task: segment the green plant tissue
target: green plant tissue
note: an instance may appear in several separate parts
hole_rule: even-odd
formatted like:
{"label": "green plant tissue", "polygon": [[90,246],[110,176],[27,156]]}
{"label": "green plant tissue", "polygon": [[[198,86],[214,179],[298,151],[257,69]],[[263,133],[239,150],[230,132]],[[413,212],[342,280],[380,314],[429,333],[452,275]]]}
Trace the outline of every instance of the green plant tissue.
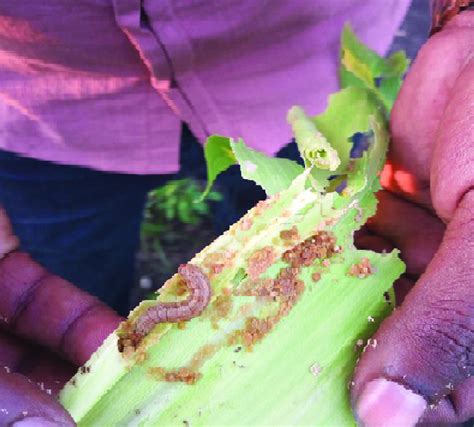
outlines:
{"label": "green plant tissue", "polygon": [[[267,191],[268,199],[259,203],[225,233],[190,260],[208,277],[211,288],[211,302],[200,315],[182,323],[160,323],[131,351],[120,350],[118,342],[150,306],[184,298],[180,288],[182,281],[178,273],[168,280],[155,300],[144,301],[132,311],[127,321],[112,334],[60,393],[60,400],[79,425],[90,426],[126,425],[135,426],[312,425],[338,426],[355,425],[349,401],[349,388],[355,363],[365,345],[376,345],[370,338],[380,323],[394,308],[385,296],[404,269],[397,250],[384,254],[355,249],[353,235],[375,211],[377,202],[374,194],[380,187],[378,175],[384,163],[389,140],[387,117],[408,62],[400,52],[384,60],[361,44],[347,26],[342,36],[341,59],[342,90],[330,97],[327,110],[318,116],[309,116],[299,107],[293,107],[288,116],[305,167],[289,160],[271,158],[248,147],[243,141],[219,136],[211,137],[204,148],[208,168],[208,192],[217,176],[233,164],[239,164],[244,178],[253,180]],[[353,134],[363,134],[369,145],[360,158],[350,158]]]}

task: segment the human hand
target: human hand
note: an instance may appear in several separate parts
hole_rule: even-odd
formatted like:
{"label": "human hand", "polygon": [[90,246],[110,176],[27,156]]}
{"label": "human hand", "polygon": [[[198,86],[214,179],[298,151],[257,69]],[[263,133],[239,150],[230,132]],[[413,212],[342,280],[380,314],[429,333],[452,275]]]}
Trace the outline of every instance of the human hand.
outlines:
{"label": "human hand", "polygon": [[73,420],[57,401],[55,396],[62,386],[74,373],[79,365],[83,365],[107,335],[113,331],[121,320],[118,315],[95,298],[62,279],[49,273],[26,254],[15,250],[18,244],[5,213],[0,207],[0,425],[31,426],[41,426],[74,425]]}
{"label": "human hand", "polygon": [[405,288],[413,287],[399,308],[383,322],[375,337],[376,346],[368,346],[356,370],[352,391],[355,412],[359,422],[365,426],[414,426],[417,422],[438,423],[459,423],[474,417],[474,222],[474,12],[465,11],[453,19],[442,31],[431,38],[421,50],[406,79],[392,113],[391,126],[393,141],[390,157],[392,164],[382,177],[382,183],[392,191],[381,192],[379,211],[368,225],[369,233],[359,237],[361,246],[382,248],[398,246],[407,265],[407,273],[400,281]]}

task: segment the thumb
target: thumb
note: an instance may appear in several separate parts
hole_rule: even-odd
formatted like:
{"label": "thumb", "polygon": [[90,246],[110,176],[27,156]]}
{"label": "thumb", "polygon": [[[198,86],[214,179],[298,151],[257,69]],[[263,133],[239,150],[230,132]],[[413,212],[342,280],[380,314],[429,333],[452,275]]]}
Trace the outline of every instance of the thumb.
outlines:
{"label": "thumb", "polygon": [[50,395],[36,384],[28,380],[26,377],[0,369],[0,425],[5,426],[25,427],[74,426],[75,424],[71,417],[53,396]]}
{"label": "thumb", "polygon": [[381,326],[375,337],[376,346],[368,346],[356,371],[352,393],[356,417],[363,426],[413,426],[420,420],[435,422],[462,422],[474,416],[474,382],[470,377],[474,375],[474,287],[472,282],[474,270],[474,242],[472,238],[474,231],[474,191],[469,191],[461,200],[448,226],[441,246],[425,272],[400,307]]}

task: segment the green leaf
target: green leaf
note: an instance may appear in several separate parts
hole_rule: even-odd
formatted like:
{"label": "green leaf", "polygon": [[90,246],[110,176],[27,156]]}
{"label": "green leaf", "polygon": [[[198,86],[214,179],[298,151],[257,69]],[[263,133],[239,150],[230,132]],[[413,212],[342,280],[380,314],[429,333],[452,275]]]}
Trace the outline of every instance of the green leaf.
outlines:
{"label": "green leaf", "polygon": [[[347,61],[360,61],[366,68],[355,62],[345,70],[347,87],[331,97],[326,112],[309,119],[300,108],[293,109],[290,119],[307,167],[303,168],[290,160],[270,158],[228,138],[218,137],[220,146],[209,157],[213,166],[210,182],[237,159],[243,176],[256,182],[272,195],[252,209],[226,232],[189,261],[200,268],[210,281],[212,301],[201,315],[186,322],[184,326],[165,322],[158,324],[128,356],[118,351],[117,340],[131,332],[130,328],[145,311],[159,302],[177,301],[182,297],[178,290],[183,280],[176,274],[165,283],[156,300],[143,301],[130,315],[128,321],[110,336],[61,392],[59,399],[80,426],[125,425],[215,426],[230,425],[355,425],[350,405],[348,385],[363,344],[370,345],[369,338],[392,307],[383,298],[405,269],[396,250],[386,255],[359,250],[354,247],[353,234],[375,213],[377,200],[374,194],[380,187],[378,176],[383,166],[389,140],[383,97],[388,106],[394,89],[386,82],[383,91],[369,84],[367,69],[375,76],[381,68],[386,79],[398,77],[404,61],[398,56],[391,59],[392,75],[385,62],[381,62],[348,32],[344,42],[354,55],[345,56]],[[268,298],[239,291],[255,288],[268,281],[272,283],[290,272],[296,276],[301,295],[291,304],[278,292]],[[325,240],[333,239],[333,253],[295,267],[286,254],[305,243],[318,241],[321,233],[327,233]],[[371,142],[361,158],[349,159],[350,139],[357,132],[364,132]],[[338,174],[337,180],[347,179],[346,187],[341,193],[309,184],[317,177],[328,179],[330,174]],[[334,171],[317,168],[323,157],[318,149],[336,153],[341,163]],[[246,326],[274,319],[269,330],[257,329],[257,340],[249,345],[247,340],[253,337]],[[199,377],[195,385],[176,380],[175,371],[185,368]],[[251,282],[256,260],[271,260],[255,282]],[[223,161],[217,153],[228,150]],[[287,311],[276,317],[282,307]]]}
{"label": "green leaf", "polygon": [[[305,186],[310,169],[296,177],[290,186],[251,211],[228,231],[190,261],[210,275],[212,266],[208,262],[226,254],[235,254],[235,258],[218,273],[211,276],[213,299],[228,294],[230,283],[235,290],[248,279],[248,262],[261,248],[272,247],[275,252],[275,261],[263,276],[274,280],[287,265],[281,256],[288,248],[281,231],[296,229],[300,242],[313,235],[316,224],[333,233],[341,250],[326,265],[320,260],[302,269],[300,278],[305,284],[304,294],[287,315],[281,319],[273,330],[254,346],[253,351],[239,350],[239,344],[229,345],[233,333],[242,329],[249,318],[265,319],[272,309],[263,299],[232,295],[231,313],[219,317],[219,328],[213,322],[213,305],[201,316],[191,319],[183,330],[175,324],[160,324],[147,339],[140,353],[146,351],[147,357],[129,361],[117,351],[117,334],[111,335],[89,362],[87,374],[78,373],[61,393],[60,399],[79,424],[84,426],[128,424],[161,425],[179,425],[184,422],[199,426],[214,426],[235,424],[246,425],[354,425],[347,386],[361,347],[359,342],[366,343],[380,322],[392,310],[382,296],[405,269],[396,251],[385,255],[355,249],[352,234],[375,212],[376,200],[373,192],[377,187],[377,174],[384,162],[388,139],[384,116],[376,111],[366,119],[374,140],[362,158],[355,160],[354,169],[349,173],[348,192],[322,194]],[[153,375],[153,369],[173,370],[187,365],[200,357],[205,358],[198,368],[203,377],[194,385],[163,381]],[[373,271],[367,276],[350,275],[352,267],[367,259]],[[163,288],[161,300],[173,298],[174,276]],[[154,302],[146,301],[131,313],[132,321]],[[206,347],[210,352],[208,356],[196,356]],[[321,277],[316,282],[313,278],[314,273]]]}
{"label": "green leaf", "polygon": [[367,86],[364,82],[351,72],[347,70],[344,66],[341,66],[339,70],[339,76],[341,88],[353,87],[357,87],[366,88]]}
{"label": "green leaf", "polygon": [[218,192],[214,191],[210,191],[207,195],[208,200],[213,201],[221,201],[223,198],[222,194]]}
{"label": "green leaf", "polygon": [[371,70],[367,64],[358,59],[350,49],[342,49],[342,59],[343,69],[358,78],[366,86],[370,88],[374,88],[374,76]]}
{"label": "green leaf", "polygon": [[163,230],[163,226],[159,224],[156,224],[144,222],[141,226],[141,233],[147,236],[160,236]]}
{"label": "green leaf", "polygon": [[226,137],[214,135],[208,138],[204,148],[204,152],[207,168],[207,185],[200,199],[204,199],[212,187],[213,184],[218,175],[223,172],[236,163],[236,159],[230,145],[231,143],[231,139]]}
{"label": "green leaf", "polygon": [[187,200],[183,199],[182,199],[178,201],[177,206],[177,211],[179,220],[184,223],[191,223],[191,212],[189,208],[189,204]]}
{"label": "green leaf", "polygon": [[[341,64],[347,67],[345,63],[345,58],[350,58],[351,63],[357,62],[357,65],[352,65],[352,69],[367,68],[372,77],[373,78],[381,76],[386,69],[385,60],[375,52],[362,43],[352,30],[349,24],[346,24],[343,30],[341,41],[342,59]],[[345,55],[346,51],[350,53],[350,57]]]}
{"label": "green leaf", "polygon": [[352,145],[350,138],[357,132],[367,132],[369,129],[369,117],[379,111],[381,107],[368,90],[358,87],[348,87],[330,96],[328,108],[321,114],[313,118],[317,128],[337,151],[340,161],[340,165],[336,172],[341,173],[345,171],[349,162]]}
{"label": "green leaf", "polygon": [[399,91],[401,87],[402,81],[399,77],[395,76],[393,77],[388,77],[381,80],[379,87],[379,92],[388,111],[391,109],[394,103]]}
{"label": "green leaf", "polygon": [[164,210],[165,218],[169,221],[174,220],[176,216],[176,213],[175,204],[173,204],[169,203],[164,206]]}
{"label": "green leaf", "polygon": [[232,165],[237,163],[240,165],[242,177],[253,181],[264,189],[269,196],[288,187],[294,178],[303,171],[302,167],[292,160],[269,157],[246,146],[243,141],[233,142],[231,138],[226,138],[219,136],[211,136],[208,140],[205,146],[205,155],[208,172],[208,182],[201,200],[208,194],[217,176]]}
{"label": "green leaf", "polygon": [[402,78],[408,67],[409,61],[404,52],[400,51],[394,53],[387,59],[383,58],[363,44],[352,31],[349,25],[346,25],[341,40],[341,63],[339,71],[341,85],[343,88],[350,87],[364,87],[368,89],[377,97],[381,100],[388,112],[390,112],[397,93],[401,85]]}
{"label": "green leaf", "polygon": [[387,58],[386,63],[386,69],[384,75],[388,76],[392,76],[403,77],[409,66],[410,62],[404,51],[398,51],[393,53],[390,57]]}
{"label": "green leaf", "polygon": [[325,137],[317,128],[314,122],[306,115],[301,107],[294,106],[290,110],[287,116],[287,120],[291,126],[301,155],[307,167],[312,166],[324,170],[335,171],[341,163],[337,150],[329,143]]}
{"label": "green leaf", "polygon": [[303,167],[295,162],[287,159],[269,157],[246,146],[242,139],[235,143],[231,143],[232,149],[240,166],[242,177],[253,181],[264,189],[266,193],[270,196],[288,188],[294,179],[303,172]]}
{"label": "green leaf", "polygon": [[208,214],[209,212],[209,206],[206,204],[200,203],[195,205],[194,206],[194,211],[199,214],[204,216]]}
{"label": "green leaf", "polygon": [[[71,412],[78,424],[83,426],[135,424],[154,425],[180,425],[184,421],[196,426],[243,425],[354,425],[347,388],[358,353],[355,349],[359,340],[365,344],[379,322],[391,311],[382,295],[404,269],[396,251],[385,255],[356,250],[352,243],[352,232],[368,214],[366,202],[351,209],[352,197],[338,196],[345,203],[338,209],[333,209],[335,198],[331,193],[324,196],[304,188],[301,174],[289,188],[270,201],[266,210],[254,208],[237,224],[191,261],[208,273],[205,260],[212,259],[221,252],[239,254],[236,259],[212,279],[213,297],[221,296],[231,282],[236,288],[246,280],[247,260],[260,248],[272,245],[278,258],[265,274],[266,278],[275,278],[286,265],[279,256],[288,249],[281,237],[281,232],[296,227],[302,241],[313,234],[315,224],[328,223],[326,230],[334,232],[343,250],[325,267],[320,261],[303,269],[301,278],[306,288],[300,300],[269,334],[254,346],[253,351],[238,350],[240,344],[228,344],[233,332],[244,327],[247,317],[266,318],[269,309],[260,298],[232,296],[231,312],[220,319],[219,329],[212,325],[212,308],[204,315],[187,322],[184,330],[170,324],[161,325],[146,346],[147,357],[130,365],[117,351],[117,335],[111,335],[91,360],[87,374],[78,374],[61,393],[61,401]],[[200,368],[203,377],[194,385],[159,380],[153,374],[153,368],[173,369],[184,366],[209,344],[211,349]],[[353,265],[365,258],[369,260],[374,273],[362,278],[348,274]],[[373,145],[381,145],[379,153],[383,153],[384,138]],[[367,194],[374,198],[367,185],[360,195]],[[144,303],[131,317],[135,316],[150,303]],[[321,274],[321,279],[315,282],[312,274]],[[241,230],[244,223],[250,223],[250,229]],[[360,218],[358,209],[365,210]]]}

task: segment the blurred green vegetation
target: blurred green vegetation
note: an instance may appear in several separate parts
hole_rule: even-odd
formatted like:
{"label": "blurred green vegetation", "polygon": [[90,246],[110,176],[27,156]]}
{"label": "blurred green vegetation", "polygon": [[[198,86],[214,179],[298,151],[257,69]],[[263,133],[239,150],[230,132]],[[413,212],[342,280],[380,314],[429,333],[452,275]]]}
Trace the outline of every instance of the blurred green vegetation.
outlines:
{"label": "blurred green vegetation", "polygon": [[222,195],[217,191],[210,191],[205,200],[201,197],[204,186],[194,179],[190,178],[185,178],[170,181],[164,185],[153,190],[149,194],[145,209],[144,218],[141,229],[142,249],[148,252],[155,252],[166,265],[167,261],[166,256],[163,250],[163,240],[169,241],[175,238],[178,230],[187,226],[198,226],[211,217],[211,203],[222,200]]}

